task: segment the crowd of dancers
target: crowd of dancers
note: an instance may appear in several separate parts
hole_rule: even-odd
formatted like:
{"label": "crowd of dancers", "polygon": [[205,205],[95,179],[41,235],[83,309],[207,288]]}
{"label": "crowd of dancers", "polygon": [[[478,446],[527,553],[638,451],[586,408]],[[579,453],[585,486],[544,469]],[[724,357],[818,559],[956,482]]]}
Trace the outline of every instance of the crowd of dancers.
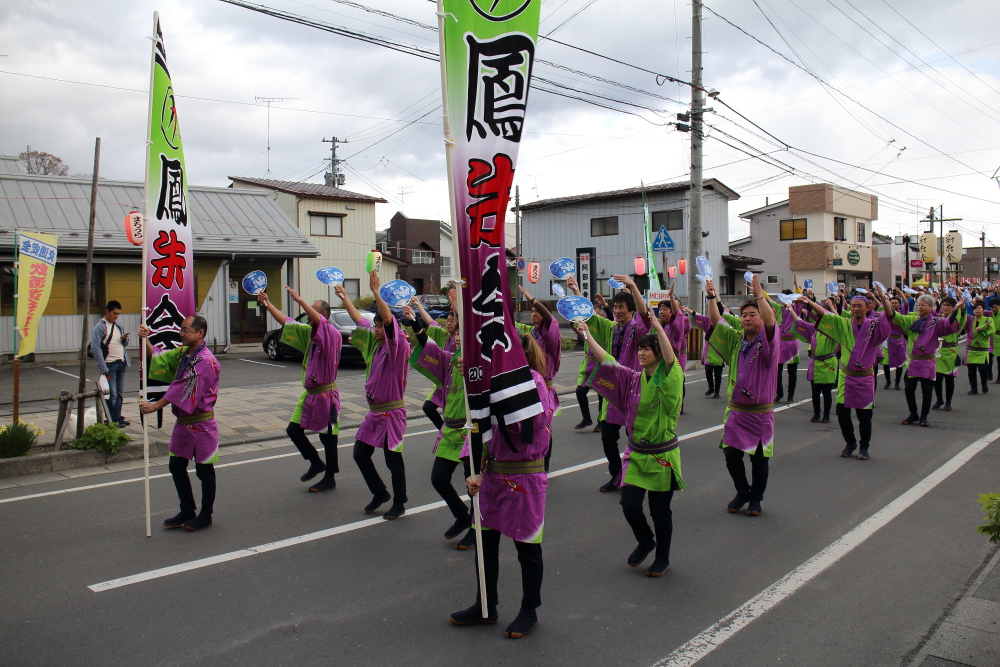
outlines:
{"label": "crowd of dancers", "polygon": [[[959,300],[945,290],[907,295],[898,289],[886,294],[879,285],[818,300],[810,290],[788,290],[773,301],[754,276],[749,297],[735,314],[723,305],[711,279],[705,282],[705,313],[683,307],[672,291],[653,313],[632,278],[615,275],[624,286],[610,301],[595,296],[596,314],[572,327],[586,345],[576,389],[582,420],[575,428],[600,430],[609,475],[600,492],[620,492],[620,506],[637,544],[625,561],[636,568],[654,555],[645,575],[660,578],[669,569],[673,492],[684,489],[677,426],[683,407],[689,333],[693,325],[706,333],[702,354],[710,398],[721,398],[723,366],[729,366],[721,450],[736,493],[725,510],[760,516],[774,447],[774,408],[781,400],[794,401],[801,341],[807,345],[814,422],[827,423],[833,406],[846,444],[840,456],[868,460],[872,446],[872,421],[879,365],[883,367],[886,388],[899,388],[902,370],[909,413],[902,424],[928,426],[930,410],[951,410],[958,365],[967,364],[972,394],[986,393],[992,377],[992,340],[1000,314],[1000,299],[992,289],[976,289]],[[523,579],[520,610],[503,635],[522,638],[536,625],[543,576],[542,542],[553,417],[560,413],[554,382],[560,366],[562,346],[559,324],[547,306],[519,288],[531,311],[531,325],[519,325],[521,342],[543,410],[517,423],[494,424],[494,435],[480,452],[469,445],[457,305],[451,290],[452,312],[441,327],[415,298],[398,321],[379,294],[380,280],[374,271],[368,281],[378,309],[373,321],[363,317],[340,285],[334,291],[357,326],[348,342],[360,351],[366,365],[365,397],[369,409],[356,435],[352,456],[373,498],[363,509],[391,521],[404,516],[408,499],[403,450],[407,415],[404,394],[410,367],[434,383],[422,410],[438,429],[430,481],[454,517],[443,536],[463,551],[476,547],[473,511],[463,502],[452,478],[460,465],[469,496],[479,495],[486,606],[478,595],[475,604],[450,616],[455,625],[493,624],[497,621],[500,536],[514,540]],[[169,469],[180,499],[180,512],[163,526],[195,531],[212,525],[218,441],[214,410],[221,367],[205,344],[207,321],[195,315],[183,321],[180,347],[159,353],[149,344],[150,329],[139,328],[150,356],[149,376],[171,383],[162,400],[139,404],[144,415],[170,405],[177,419],[171,436]],[[302,393],[288,421],[287,435],[309,466],[299,479],[315,494],[336,488],[340,400],[336,382],[343,337],[330,322],[331,306],[325,301],[308,302],[286,286],[290,298],[307,314],[308,323],[298,323],[274,306],[264,292],[257,299],[282,326],[281,342],[302,352]],[[187,470],[192,459],[203,490],[199,512]],[[380,449],[390,476],[390,492],[372,460]],[[588,395],[591,388],[599,395],[596,423],[592,419]],[[960,333],[966,333],[966,352],[960,363],[957,344]],[[308,433],[318,433],[323,454],[311,443]],[[577,282],[569,277],[568,289],[580,296]]]}

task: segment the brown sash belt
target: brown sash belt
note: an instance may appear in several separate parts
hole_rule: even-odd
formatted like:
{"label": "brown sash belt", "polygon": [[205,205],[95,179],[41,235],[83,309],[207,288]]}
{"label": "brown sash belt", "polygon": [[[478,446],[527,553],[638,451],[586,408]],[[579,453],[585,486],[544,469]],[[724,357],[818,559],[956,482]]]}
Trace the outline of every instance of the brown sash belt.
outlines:
{"label": "brown sash belt", "polygon": [[837,357],[837,352],[833,352],[828,354],[819,356],[814,356],[813,359],[815,361],[823,361],[831,359]]}
{"label": "brown sash belt", "polygon": [[444,419],[444,426],[453,429],[459,430],[467,428],[467,423],[465,419]]}
{"label": "brown sash belt", "polygon": [[902,335],[891,335],[890,334],[889,339],[898,340],[900,340],[904,338],[904,336]]}
{"label": "brown sash belt", "polygon": [[773,411],[773,403],[768,404],[754,405],[752,406],[735,404],[731,400],[728,404],[729,409],[735,411],[743,413],[759,414],[768,413]]}
{"label": "brown sash belt", "polygon": [[399,400],[395,401],[391,401],[383,403],[368,403],[370,412],[384,412],[404,408],[405,405],[403,400]]}
{"label": "brown sash belt", "polygon": [[[944,342],[941,344],[941,348],[957,348],[958,344],[957,342]],[[989,348],[971,348],[967,348],[975,351],[987,351]]]}
{"label": "brown sash belt", "polygon": [[554,384],[553,380],[546,380],[545,382],[545,386],[548,388],[554,388]]}
{"label": "brown sash belt", "polygon": [[640,441],[639,443],[629,438],[629,444],[633,451],[645,454],[656,454],[665,453],[677,448],[679,445],[679,438],[676,436],[669,441],[662,443],[655,443],[651,444]]}
{"label": "brown sash belt", "polygon": [[189,415],[183,415],[177,416],[176,421],[178,424],[189,425],[207,421],[214,419],[214,411],[209,411],[207,412]]}
{"label": "brown sash belt", "polygon": [[336,382],[332,382],[324,385],[312,388],[306,388],[306,393],[310,395],[322,394],[327,391],[332,391],[336,389]]}
{"label": "brown sash belt", "polygon": [[503,475],[544,473],[544,460],[522,461],[511,462],[507,461],[498,461],[494,459],[487,459],[484,470]]}
{"label": "brown sash belt", "polygon": [[935,355],[918,355],[910,354],[908,359],[915,360],[931,361],[936,359]]}
{"label": "brown sash belt", "polygon": [[847,375],[853,377],[868,377],[873,375],[873,368],[869,368],[858,371],[845,368],[841,368],[841,371]]}
{"label": "brown sash belt", "polygon": [[[984,352],[988,352],[990,348],[986,347],[967,346],[967,351]],[[942,344],[942,347],[957,347],[957,342],[952,344]]]}
{"label": "brown sash belt", "polygon": [[796,337],[792,336],[780,336],[780,340],[782,341],[789,342],[798,340]]}

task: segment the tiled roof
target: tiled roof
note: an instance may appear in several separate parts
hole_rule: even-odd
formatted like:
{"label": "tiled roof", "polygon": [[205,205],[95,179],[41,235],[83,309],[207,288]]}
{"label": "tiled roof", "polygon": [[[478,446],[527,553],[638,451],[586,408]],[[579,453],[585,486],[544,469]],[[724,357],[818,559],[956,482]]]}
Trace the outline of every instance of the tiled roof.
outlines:
{"label": "tiled roof", "polygon": [[[520,205],[520,210],[527,211],[542,208],[547,208],[564,204],[606,199],[614,199],[638,196],[644,191],[649,194],[681,189],[689,189],[691,185],[690,181],[679,181],[677,182],[618,190],[584,194],[541,200]],[[738,199],[739,195],[716,179],[710,178],[703,181],[703,189],[715,189],[731,199]]]}

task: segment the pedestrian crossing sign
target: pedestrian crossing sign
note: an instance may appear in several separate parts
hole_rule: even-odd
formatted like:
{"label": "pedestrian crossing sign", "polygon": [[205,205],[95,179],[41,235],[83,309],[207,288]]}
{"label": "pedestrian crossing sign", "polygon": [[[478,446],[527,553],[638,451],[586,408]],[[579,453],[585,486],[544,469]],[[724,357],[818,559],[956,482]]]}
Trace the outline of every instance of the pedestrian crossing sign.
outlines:
{"label": "pedestrian crossing sign", "polygon": [[674,242],[664,226],[660,226],[652,245],[652,250],[655,252],[665,252],[672,251],[676,248]]}

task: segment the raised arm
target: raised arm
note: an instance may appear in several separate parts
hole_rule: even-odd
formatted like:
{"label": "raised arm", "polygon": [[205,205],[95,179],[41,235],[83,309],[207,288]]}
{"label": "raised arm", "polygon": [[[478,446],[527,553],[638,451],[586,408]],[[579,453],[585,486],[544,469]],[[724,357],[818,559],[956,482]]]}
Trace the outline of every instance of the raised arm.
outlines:
{"label": "raised arm", "polygon": [[595,337],[589,334],[589,328],[585,322],[577,322],[573,321],[572,325],[579,336],[586,342],[593,357],[602,362],[607,355],[606,351],[597,341]]}
{"label": "raised arm", "polygon": [[718,306],[713,306],[713,302],[717,301],[718,297],[714,282],[711,278],[705,281],[705,290],[709,303],[707,309],[711,324],[713,327],[717,325],[722,317]]}
{"label": "raised arm", "polygon": [[891,305],[888,294],[885,293],[882,289],[877,286],[873,286],[874,293],[881,303],[885,314],[889,321],[893,321],[895,313]]}
{"label": "raised arm", "polygon": [[287,320],[288,316],[271,303],[267,294],[263,291],[257,294],[257,300],[259,304],[263,305],[269,314],[278,322],[279,326],[283,326]]}
{"label": "raised arm", "polygon": [[582,296],[582,291],[581,291],[577,282],[573,276],[569,276],[567,279],[567,286],[574,295],[578,296]]}
{"label": "raised arm", "polygon": [[360,324],[363,318],[358,310],[354,305],[342,285],[336,285],[334,288],[336,295],[340,298],[345,309],[356,324]]}
{"label": "raised arm", "polygon": [[671,322],[676,318],[681,311],[681,303],[677,298],[674,293],[674,287],[672,284],[669,290],[669,297],[671,302],[672,314]]}
{"label": "raised arm", "polygon": [[651,327],[655,330],[660,346],[663,361],[665,362],[668,370],[672,367],[676,356],[667,336],[658,318],[651,318]]}
{"label": "raised arm", "polygon": [[[760,283],[758,275],[754,273],[752,285],[752,289],[760,312],[762,322],[765,327],[772,330],[776,321],[775,313]],[[761,302],[764,302],[762,306]]]}
{"label": "raised arm", "polygon": [[388,322],[393,318],[392,314],[388,306],[382,298],[379,292],[380,284],[380,279],[377,272],[373,270],[369,276],[369,285],[375,299],[379,314],[383,323]]}
{"label": "raised arm", "polygon": [[617,274],[612,276],[627,286],[634,298],[636,306],[636,312],[644,318],[648,317],[648,309],[641,293],[636,284],[629,276]]}
{"label": "raised arm", "polygon": [[[432,326],[436,322],[432,316],[428,313],[420,300],[417,296],[411,297],[411,304],[416,307],[417,310],[420,314],[422,320],[427,327]],[[416,317],[410,317],[409,319],[416,321]]]}

